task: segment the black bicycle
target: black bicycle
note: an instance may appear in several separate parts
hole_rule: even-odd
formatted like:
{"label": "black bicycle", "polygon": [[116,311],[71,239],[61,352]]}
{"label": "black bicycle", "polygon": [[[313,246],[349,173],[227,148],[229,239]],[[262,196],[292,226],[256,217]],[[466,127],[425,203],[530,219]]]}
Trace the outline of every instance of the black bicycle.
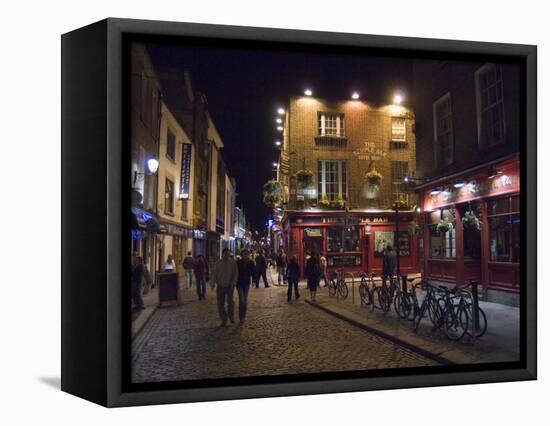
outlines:
{"label": "black bicycle", "polygon": [[328,283],[329,296],[334,296],[337,294],[343,298],[347,298],[349,291],[342,272],[331,271]]}
{"label": "black bicycle", "polygon": [[375,274],[373,273],[369,274],[365,272],[361,272],[360,277],[361,275],[361,282],[359,286],[359,292],[361,301],[361,305],[365,307],[371,305],[375,308],[374,301],[374,291],[376,287],[374,280]]}

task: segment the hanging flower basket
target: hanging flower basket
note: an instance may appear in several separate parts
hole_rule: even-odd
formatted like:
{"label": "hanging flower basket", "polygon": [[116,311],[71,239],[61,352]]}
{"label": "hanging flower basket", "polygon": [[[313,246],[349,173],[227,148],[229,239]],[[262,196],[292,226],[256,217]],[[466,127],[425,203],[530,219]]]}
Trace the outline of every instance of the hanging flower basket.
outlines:
{"label": "hanging flower basket", "polygon": [[440,221],[437,226],[437,232],[442,233],[446,233],[452,230],[453,228],[453,224],[448,219],[444,219]]}
{"label": "hanging flower basket", "polygon": [[303,169],[304,170],[299,170],[296,174],[297,184],[298,182],[299,187],[304,188],[310,187],[312,185],[313,179],[313,174],[311,171]]}
{"label": "hanging flower basket", "polygon": [[283,189],[279,181],[274,180],[270,180],[264,184],[262,189],[263,197],[263,202],[269,207],[274,207],[283,203],[284,197]]}
{"label": "hanging flower basket", "polygon": [[375,170],[370,170],[372,171],[367,172],[364,177],[368,185],[372,187],[378,187],[381,185],[382,179],[383,178],[381,174]]}
{"label": "hanging flower basket", "polygon": [[467,229],[479,231],[481,226],[481,222],[479,218],[476,216],[474,212],[470,210],[471,211],[466,211],[463,217],[462,218],[462,223],[464,228]]}
{"label": "hanging flower basket", "polygon": [[420,230],[420,225],[417,223],[411,223],[409,226],[409,234],[411,235],[415,235],[419,234]]}

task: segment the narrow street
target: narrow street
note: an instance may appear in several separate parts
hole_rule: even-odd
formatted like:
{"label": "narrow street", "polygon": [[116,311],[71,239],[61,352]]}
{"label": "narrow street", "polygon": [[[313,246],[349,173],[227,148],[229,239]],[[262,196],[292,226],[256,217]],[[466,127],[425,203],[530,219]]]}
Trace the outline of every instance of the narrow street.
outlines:
{"label": "narrow street", "polygon": [[[184,290],[184,302],[181,306],[158,309],[133,343],[133,381],[139,382],[272,375],[422,366],[435,365],[433,361],[382,338],[326,314],[304,302],[307,292],[301,282],[301,299],[287,303],[285,287],[251,288],[249,296],[249,308],[246,322],[241,325],[234,323],[222,328],[217,313],[214,291],[208,287],[206,300],[199,302],[194,296],[195,288]],[[235,291],[234,299],[237,308],[238,297]]]}

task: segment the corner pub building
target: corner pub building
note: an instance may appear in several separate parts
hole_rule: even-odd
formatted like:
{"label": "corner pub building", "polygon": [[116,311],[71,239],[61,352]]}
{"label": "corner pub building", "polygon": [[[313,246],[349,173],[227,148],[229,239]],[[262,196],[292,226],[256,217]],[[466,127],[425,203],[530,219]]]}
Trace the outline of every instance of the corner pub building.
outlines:
{"label": "corner pub building", "polygon": [[404,191],[403,178],[415,171],[415,140],[413,130],[414,118],[412,112],[401,104],[401,98],[397,96],[393,104],[379,106],[357,99],[332,101],[315,97],[311,95],[291,97],[286,109],[280,110],[283,138],[277,170],[277,178],[283,187],[284,197],[283,208],[274,214],[277,245],[283,245],[287,253],[296,255],[303,271],[307,252],[316,251],[326,257],[328,269],[353,273],[357,276],[359,272],[381,274],[384,250],[388,243],[396,247],[396,220],[399,228],[400,273],[410,274],[419,272],[418,236],[409,234],[409,225],[418,220],[415,192]]}

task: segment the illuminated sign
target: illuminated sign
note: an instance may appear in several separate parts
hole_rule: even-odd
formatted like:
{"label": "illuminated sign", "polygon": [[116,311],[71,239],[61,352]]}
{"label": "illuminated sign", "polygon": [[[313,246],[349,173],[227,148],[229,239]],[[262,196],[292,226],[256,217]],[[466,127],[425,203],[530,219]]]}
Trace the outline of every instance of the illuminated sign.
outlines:
{"label": "illuminated sign", "polygon": [[188,199],[190,191],[190,179],[192,151],[192,144],[183,144],[180,180],[180,187],[179,189],[180,199]]}

